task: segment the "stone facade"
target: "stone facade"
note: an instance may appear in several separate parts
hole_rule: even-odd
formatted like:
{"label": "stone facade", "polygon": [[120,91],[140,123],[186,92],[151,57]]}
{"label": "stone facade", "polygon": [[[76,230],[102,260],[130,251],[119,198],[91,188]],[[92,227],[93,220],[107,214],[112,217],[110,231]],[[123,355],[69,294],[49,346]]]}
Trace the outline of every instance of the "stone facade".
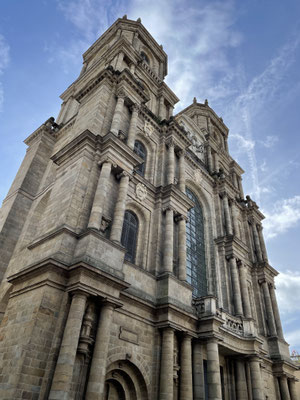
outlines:
{"label": "stone facade", "polygon": [[[274,281],[277,272],[269,264],[261,227],[263,216],[255,202],[248,196],[244,197],[241,177],[243,170],[229,155],[227,143],[228,129],[207,103],[201,104],[195,98],[191,105],[175,116],[172,109],[179,99],[164,82],[167,71],[167,56],[139,21],[128,20],[125,16],[114,23],[83,55],[83,68],[78,78],[61,96],[63,103],[57,120],[50,118],[26,139],[27,153],[3,205],[0,220],[1,327],[0,332],[0,399],[55,399],[220,400],[296,400],[294,365],[290,359],[288,345],[284,340],[276,299]],[[125,224],[127,216],[133,221],[126,240]]]}

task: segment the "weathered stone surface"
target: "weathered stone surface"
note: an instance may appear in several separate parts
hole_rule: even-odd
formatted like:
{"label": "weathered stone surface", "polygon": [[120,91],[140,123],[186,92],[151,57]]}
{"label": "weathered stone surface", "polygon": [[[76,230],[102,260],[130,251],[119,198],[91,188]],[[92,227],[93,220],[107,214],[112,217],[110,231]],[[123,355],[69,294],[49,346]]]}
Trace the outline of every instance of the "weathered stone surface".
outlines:
{"label": "weathered stone surface", "polygon": [[[280,397],[295,400],[294,368],[289,359],[288,346],[284,340],[274,287],[275,270],[269,265],[261,227],[262,215],[256,203],[248,196],[244,198],[241,177],[243,170],[228,154],[228,128],[209,106],[196,101],[175,116],[171,115],[178,98],[163,81],[167,70],[167,55],[140,23],[122,17],[84,53],[84,65],[80,76],[62,95],[63,104],[55,125],[51,118],[26,139],[28,150],[1,210],[0,219],[0,399],[123,399],[152,400],[221,399],[274,400]],[[185,193],[188,187],[200,204],[194,203]],[[195,287],[202,296],[194,299]]]}

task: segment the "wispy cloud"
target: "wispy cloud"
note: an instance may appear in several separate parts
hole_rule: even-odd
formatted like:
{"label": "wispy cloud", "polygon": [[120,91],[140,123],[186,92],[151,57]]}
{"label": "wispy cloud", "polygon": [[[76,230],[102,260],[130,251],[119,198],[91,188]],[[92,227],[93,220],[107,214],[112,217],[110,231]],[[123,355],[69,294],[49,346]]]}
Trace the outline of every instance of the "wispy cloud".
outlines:
{"label": "wispy cloud", "polygon": [[[255,135],[252,126],[254,120],[258,113],[262,113],[264,107],[272,101],[278,93],[282,85],[283,79],[294,61],[294,56],[300,42],[299,37],[295,35],[290,41],[279,50],[277,55],[271,60],[263,72],[254,77],[249,84],[245,84],[245,79],[242,67],[240,70],[240,93],[236,98],[226,109],[224,116],[234,134],[230,136],[234,139],[243,136],[247,142],[251,143],[255,142]],[[255,150],[255,146],[244,147],[245,153],[248,158],[252,183],[252,188],[251,193],[256,200],[260,202],[260,195],[263,187],[259,184],[258,173],[258,169]],[[265,140],[258,142],[266,148],[271,148],[276,142],[278,138],[274,135],[268,135]],[[238,140],[235,147],[241,150],[239,146],[240,140]]]}
{"label": "wispy cloud", "polygon": [[178,108],[182,108],[190,104],[194,96],[199,96],[202,101],[207,98],[212,101],[230,95],[235,89],[231,84],[235,76],[228,54],[228,50],[238,46],[242,39],[242,35],[234,27],[236,13],[233,1],[200,1],[196,2],[188,1],[184,2],[177,0],[150,3],[140,0],[132,0],[129,15],[135,19],[141,17],[143,23],[159,43],[163,44],[169,57],[169,74],[167,82],[181,100]]}
{"label": "wispy cloud", "polygon": [[[3,35],[0,34],[0,75],[2,75],[5,69],[8,65],[10,57],[9,56],[9,46],[6,41]],[[4,100],[4,93],[2,83],[0,80],[0,111],[2,111],[2,108]]]}
{"label": "wispy cloud", "polygon": [[274,238],[280,234],[285,233],[289,229],[296,226],[300,221],[300,196],[298,195],[288,199],[284,199],[276,202],[273,207],[270,211],[264,211],[265,216],[267,217],[263,224],[266,239],[270,239]]}
{"label": "wispy cloud", "polygon": [[259,140],[258,143],[264,147],[268,149],[272,148],[278,142],[279,138],[278,136],[274,135],[267,135],[265,139],[266,140]]}
{"label": "wispy cloud", "polygon": [[[76,66],[78,74],[82,55],[101,34],[119,17],[123,16],[122,9],[125,13],[127,2],[124,0],[109,0],[105,1],[99,0],[57,0],[57,6],[67,20],[76,28],[73,35],[69,41],[64,40],[64,44],[60,43],[58,39],[56,42],[48,43],[45,47],[48,53],[49,48],[55,48],[55,53],[62,63],[64,72],[67,73],[73,72]],[[48,62],[54,62],[54,59],[50,57]]]}

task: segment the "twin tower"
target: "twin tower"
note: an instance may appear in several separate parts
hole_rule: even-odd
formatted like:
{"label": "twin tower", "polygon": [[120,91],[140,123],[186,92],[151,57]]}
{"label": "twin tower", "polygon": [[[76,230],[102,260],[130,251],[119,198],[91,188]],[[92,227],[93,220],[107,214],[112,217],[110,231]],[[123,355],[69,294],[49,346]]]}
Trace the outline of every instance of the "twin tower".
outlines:
{"label": "twin tower", "polygon": [[269,264],[261,226],[263,216],[255,202],[248,196],[244,197],[241,177],[243,170],[230,156],[227,143],[228,129],[206,102],[199,104],[195,98],[191,105],[174,116],[173,109],[178,99],[164,81],[167,71],[167,55],[139,21],[131,21],[125,16],[117,20],[83,55],[83,68],[78,78],[61,96],[63,103],[57,120],[50,118],[24,141],[28,147],[25,157],[2,207],[0,218],[0,316],[0,399],[175,400],[296,400],[294,366],[289,357],[288,345],[284,340],[275,293],[274,278],[278,273]]}

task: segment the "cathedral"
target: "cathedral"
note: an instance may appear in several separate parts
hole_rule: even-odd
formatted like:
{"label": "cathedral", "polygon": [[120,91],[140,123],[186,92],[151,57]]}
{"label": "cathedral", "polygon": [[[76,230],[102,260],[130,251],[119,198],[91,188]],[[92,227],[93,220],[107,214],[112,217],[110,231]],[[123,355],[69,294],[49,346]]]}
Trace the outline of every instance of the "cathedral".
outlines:
{"label": "cathedral", "polygon": [[167,71],[167,55],[139,20],[134,21],[120,17],[83,55],[83,67],[79,76],[61,95],[62,105],[57,119],[50,118],[26,138],[27,152],[2,207],[0,217],[0,399],[108,400],[297,400],[295,366],[290,358],[288,345],[284,339],[276,297],[274,278],[278,272],[269,264],[261,223],[264,217],[255,201],[244,195],[241,177],[244,171],[230,155],[227,142],[229,129],[206,101],[199,103],[195,97],[192,104],[174,116],[173,109],[179,99],[164,81]]}

